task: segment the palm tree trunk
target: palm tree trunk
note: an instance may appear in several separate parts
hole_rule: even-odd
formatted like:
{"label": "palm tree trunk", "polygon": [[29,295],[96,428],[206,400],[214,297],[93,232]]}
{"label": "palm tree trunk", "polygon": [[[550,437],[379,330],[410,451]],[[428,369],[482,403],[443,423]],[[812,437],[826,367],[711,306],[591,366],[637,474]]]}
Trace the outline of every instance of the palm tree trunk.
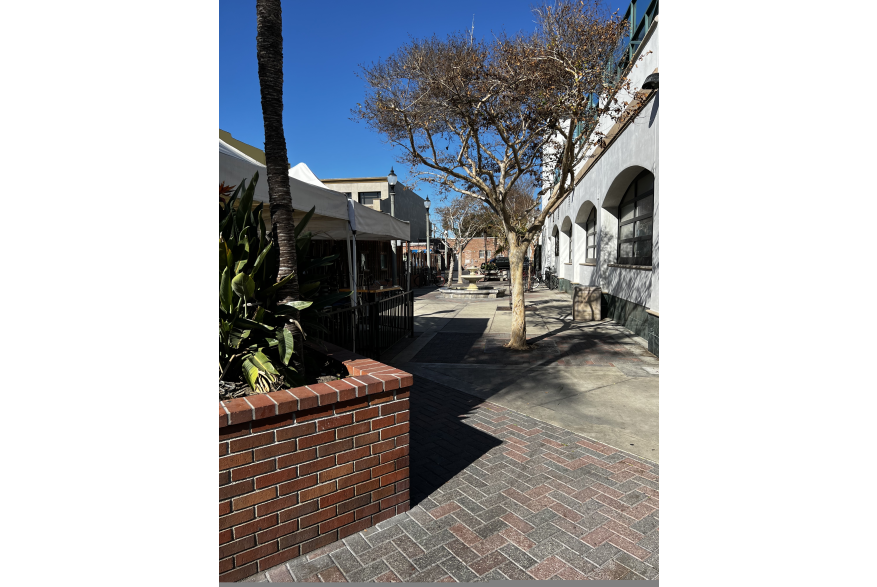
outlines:
{"label": "palm tree trunk", "polygon": [[[280,0],[257,0],[257,55],[265,138],[265,151],[269,197],[269,207],[272,225],[272,235],[280,257],[278,281],[297,270],[295,228],[288,172],[289,166],[282,116],[283,110],[283,73],[282,18]],[[292,332],[294,339],[293,367],[303,376],[303,336],[296,323],[289,323],[285,326]],[[299,301],[299,286],[297,277],[293,277],[277,292],[280,302]]]}

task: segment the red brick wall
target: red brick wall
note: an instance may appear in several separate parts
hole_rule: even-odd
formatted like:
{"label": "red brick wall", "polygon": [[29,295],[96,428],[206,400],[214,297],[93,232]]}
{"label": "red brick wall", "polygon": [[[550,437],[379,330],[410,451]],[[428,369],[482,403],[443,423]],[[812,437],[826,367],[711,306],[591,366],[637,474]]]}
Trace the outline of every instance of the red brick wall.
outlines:
{"label": "red brick wall", "polygon": [[374,525],[409,509],[409,399],[412,375],[376,362],[346,352],[334,354],[344,362],[351,376],[339,381],[219,402],[219,563],[220,581],[237,581]]}
{"label": "red brick wall", "polygon": [[[505,245],[505,249],[500,256],[508,256],[508,248],[506,243],[501,239],[493,237],[487,237],[487,257],[483,258],[479,257],[479,251],[485,250],[485,241],[483,237],[477,237],[470,241],[463,250],[463,259],[462,263],[464,268],[474,265],[478,267],[483,263],[496,256],[497,245]],[[533,246],[531,246],[527,252],[527,255],[531,260],[533,256]],[[454,244],[454,239],[449,239],[449,243],[453,248]]]}
{"label": "red brick wall", "polygon": [[[494,257],[497,247],[497,243],[500,239],[493,237],[487,237],[487,244],[486,248],[487,254],[487,258],[479,257],[479,251],[485,250],[485,241],[484,237],[476,237],[467,244],[462,253],[462,263],[464,268],[474,265],[479,267],[483,263]],[[454,244],[454,239],[449,239],[449,243],[453,248]]]}

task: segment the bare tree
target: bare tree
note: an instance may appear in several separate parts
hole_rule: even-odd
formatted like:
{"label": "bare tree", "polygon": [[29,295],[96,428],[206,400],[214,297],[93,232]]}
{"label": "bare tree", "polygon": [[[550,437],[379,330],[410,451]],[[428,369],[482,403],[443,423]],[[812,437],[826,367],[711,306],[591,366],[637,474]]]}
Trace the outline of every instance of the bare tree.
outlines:
{"label": "bare tree", "polygon": [[[278,298],[281,303],[300,301],[298,277],[294,275],[297,269],[296,240],[292,201],[288,175],[289,165],[282,118],[283,106],[283,65],[281,0],[257,0],[257,56],[265,139],[265,154],[269,195],[269,207],[272,225],[272,237],[279,253],[280,265],[277,280],[281,281],[289,275],[294,274],[278,291]],[[303,336],[296,316],[286,326],[293,336],[295,352],[292,359],[295,369],[304,377],[303,348]]]}
{"label": "bare tree", "polygon": [[[362,76],[367,85],[366,96],[352,114],[401,149],[400,161],[410,167],[419,180],[430,183],[441,192],[453,192],[483,201],[500,217],[504,233],[507,237],[511,269],[513,322],[508,348],[527,350],[522,271],[524,254],[542,227],[552,203],[567,196],[574,188],[574,174],[594,147],[605,142],[599,125],[627,114],[628,83],[611,73],[628,26],[617,14],[609,15],[599,2],[583,3],[560,0],[534,9],[538,29],[532,34],[498,35],[484,42],[462,32],[440,39],[411,40],[385,60],[362,67]],[[522,225],[513,220],[508,193],[523,179],[541,182],[557,169],[557,182],[545,182],[538,195],[551,191],[547,205]]]}
{"label": "bare tree", "polygon": [[[540,200],[538,196],[539,190],[535,183],[528,178],[524,178],[506,191],[506,209],[508,213],[508,221],[504,222],[503,217],[491,209],[485,207],[486,218],[485,223],[488,234],[502,238],[507,241],[509,237],[508,229],[514,234],[526,231],[529,227],[534,217],[537,213]],[[500,250],[505,250],[503,246]]]}
{"label": "bare tree", "polygon": [[[462,253],[466,246],[475,238],[482,235],[490,218],[485,212],[483,203],[479,199],[468,197],[454,199],[448,206],[436,208],[442,230],[453,234],[453,247],[454,255],[459,261],[458,283],[463,283],[462,272],[463,268]],[[453,265],[450,266],[449,281],[453,270]],[[450,246],[449,239],[445,241],[445,246]]]}

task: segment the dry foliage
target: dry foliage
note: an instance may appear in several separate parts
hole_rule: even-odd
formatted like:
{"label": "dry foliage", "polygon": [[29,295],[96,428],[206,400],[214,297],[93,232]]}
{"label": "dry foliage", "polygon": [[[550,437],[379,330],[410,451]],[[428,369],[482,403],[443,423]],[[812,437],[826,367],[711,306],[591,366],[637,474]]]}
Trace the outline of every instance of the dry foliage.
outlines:
{"label": "dry foliage", "polygon": [[[453,234],[454,243],[451,248],[447,235],[443,234],[443,240],[446,247],[453,250],[456,258],[462,264],[462,252],[473,239],[484,234],[489,229],[491,217],[488,210],[480,200],[469,197],[454,199],[448,206],[436,208],[435,212],[439,218],[439,224],[443,232]],[[458,274],[458,282],[462,284],[462,265]],[[449,279],[453,272],[453,265],[450,265]]]}
{"label": "dry foliage", "polygon": [[[441,193],[455,193],[482,201],[496,213],[511,250],[513,308],[523,324],[522,254],[542,228],[552,201],[566,196],[573,188],[573,174],[592,148],[605,139],[598,131],[598,123],[621,118],[630,92],[626,82],[610,74],[629,26],[617,13],[609,15],[600,2],[574,2],[562,0],[533,9],[537,27],[533,34],[497,34],[488,41],[476,40],[472,34],[460,32],[445,38],[411,39],[387,59],[362,67],[362,77],[367,84],[366,96],[352,114],[401,150],[400,162],[409,166],[417,180],[430,184]],[[514,187],[533,182],[543,186],[524,211],[517,208]],[[510,347],[525,348],[524,330],[513,333]],[[550,189],[553,193],[547,206],[537,211],[538,196]],[[559,181],[553,187],[543,180],[556,168],[561,169]]]}
{"label": "dry foliage", "polygon": [[[548,170],[562,169],[554,198],[561,198],[572,189],[572,171],[583,162],[589,149],[604,139],[596,129],[600,117],[619,118],[625,108],[626,84],[609,75],[628,25],[615,14],[608,15],[599,2],[585,3],[563,0],[536,8],[537,30],[532,34],[498,35],[490,41],[475,40],[469,33],[460,32],[444,38],[412,39],[385,60],[361,67],[368,94],[353,114],[402,150],[400,160],[411,168],[416,177],[443,192],[455,192],[482,200],[500,216],[506,233],[518,233],[522,238],[533,237],[530,229],[545,222],[544,210],[524,230],[512,228],[508,208],[508,194],[516,184],[526,178],[543,184]],[[540,194],[551,187],[545,184]]]}

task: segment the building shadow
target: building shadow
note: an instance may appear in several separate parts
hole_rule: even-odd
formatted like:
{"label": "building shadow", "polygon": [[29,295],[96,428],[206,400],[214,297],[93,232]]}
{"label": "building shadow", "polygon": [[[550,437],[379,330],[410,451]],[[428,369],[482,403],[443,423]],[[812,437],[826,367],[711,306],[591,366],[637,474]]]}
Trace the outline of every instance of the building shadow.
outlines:
{"label": "building shadow", "polygon": [[[484,327],[475,331],[461,332],[440,332],[436,334],[432,341],[423,348],[410,360],[414,363],[460,363],[474,350],[483,350],[485,343],[483,336],[483,331],[487,324],[487,319],[468,319],[476,322],[484,320]],[[478,324],[473,324],[472,328],[477,328]],[[454,318],[454,320],[467,320]]]}
{"label": "building shadow", "polygon": [[410,403],[411,424],[410,429],[410,458],[409,463],[411,484],[410,491],[411,507],[415,506],[490,450],[500,445],[502,441],[465,423],[465,419],[483,400],[431,381],[415,376]]}

